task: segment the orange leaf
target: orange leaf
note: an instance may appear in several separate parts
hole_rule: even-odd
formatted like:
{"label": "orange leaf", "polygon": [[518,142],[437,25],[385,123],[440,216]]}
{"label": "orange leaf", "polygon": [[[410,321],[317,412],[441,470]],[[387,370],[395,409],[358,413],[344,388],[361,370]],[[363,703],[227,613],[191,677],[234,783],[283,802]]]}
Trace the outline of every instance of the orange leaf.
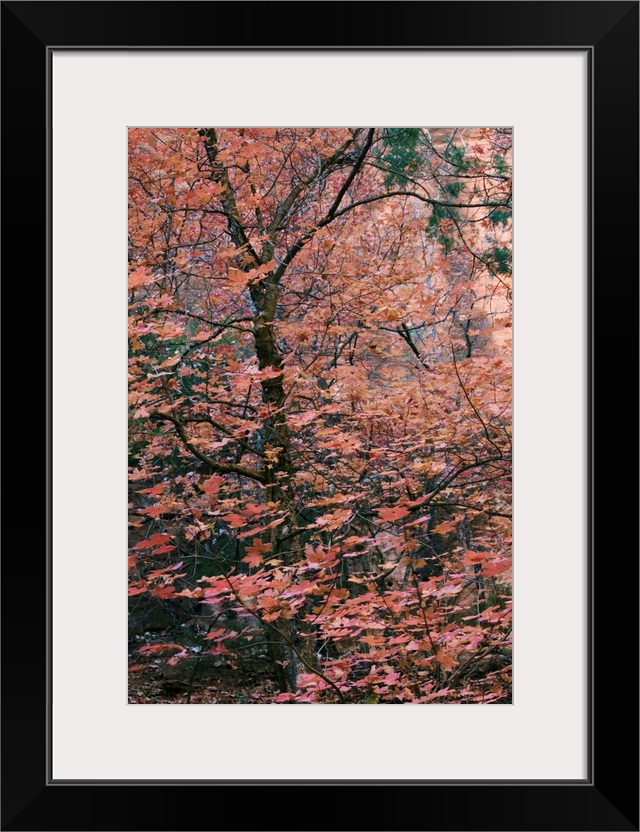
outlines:
{"label": "orange leaf", "polygon": [[261,554],[252,550],[248,550],[248,554],[241,560],[248,564],[252,568],[256,568],[260,566],[263,562],[263,558]]}
{"label": "orange leaf", "polygon": [[464,559],[465,563],[473,564],[481,562],[486,559],[489,555],[489,553],[474,552],[469,550],[465,554]]}
{"label": "orange leaf", "polygon": [[144,494],[148,494],[151,496],[158,496],[167,488],[167,483],[162,483],[151,488],[149,489],[141,489],[139,493]]}
{"label": "orange leaf", "polygon": [[230,524],[231,528],[237,528],[246,525],[246,520],[243,516],[236,514],[223,515],[222,519],[226,521]]}
{"label": "orange leaf", "polygon": [[177,548],[173,545],[164,545],[156,549],[155,549],[153,553],[154,555],[158,554],[167,553]]}
{"label": "orange leaf", "polygon": [[147,591],[147,586],[133,585],[128,588],[128,596],[131,597],[136,595],[141,594]]}
{"label": "orange leaf", "polygon": [[449,654],[442,651],[438,651],[435,655],[435,657],[438,662],[445,670],[450,671],[455,667],[457,663],[454,657]]}
{"label": "orange leaf", "polygon": [[183,647],[181,645],[169,643],[164,644],[146,645],[138,649],[138,652],[143,655],[150,655],[160,653],[169,650],[174,650],[183,651]]}
{"label": "orange leaf", "polygon": [[333,529],[337,528],[348,521],[352,516],[352,511],[347,509],[343,510],[337,510],[336,512],[324,515],[318,518],[315,523],[316,526],[325,526],[329,529]]}
{"label": "orange leaf", "polygon": [[259,534],[276,527],[286,521],[287,517],[283,516],[273,521],[266,526],[250,529],[238,534],[238,538],[244,538],[252,534]]}
{"label": "orange leaf", "polygon": [[399,519],[406,516],[411,512],[407,507],[396,507],[394,508],[386,508],[376,509],[380,519],[383,522],[387,522]]}
{"label": "orange leaf", "polygon": [[201,488],[204,493],[210,496],[215,496],[224,482],[224,478],[217,475],[213,475],[207,479],[201,484]]}
{"label": "orange leaf", "polygon": [[146,267],[140,267],[130,272],[128,280],[128,286],[129,290],[133,289],[151,282],[154,280],[153,276]]}
{"label": "orange leaf", "polygon": [[446,521],[440,524],[432,529],[432,533],[445,535],[455,530],[457,526],[457,521]]}

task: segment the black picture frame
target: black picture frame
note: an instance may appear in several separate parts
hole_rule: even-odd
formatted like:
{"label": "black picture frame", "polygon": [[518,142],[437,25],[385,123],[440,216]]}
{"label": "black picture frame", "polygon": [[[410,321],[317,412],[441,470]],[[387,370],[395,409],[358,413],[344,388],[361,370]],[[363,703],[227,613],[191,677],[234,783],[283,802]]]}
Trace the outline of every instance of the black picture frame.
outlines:
{"label": "black picture frame", "polygon": [[[2,564],[3,581],[2,830],[249,829],[638,830],[638,555],[636,526],[626,473],[638,424],[630,389],[638,337],[638,2],[577,2],[2,2],[3,191],[4,277],[17,298],[4,304],[13,318],[25,304],[26,279],[37,290],[28,299],[29,330],[7,349],[5,382],[11,391],[7,432],[17,444],[21,462],[10,470],[11,493],[18,496],[18,510],[6,524],[12,540],[28,538],[28,546],[6,546]],[[436,49],[580,49],[589,52],[591,88],[589,313],[590,492],[589,543],[589,769],[586,781],[342,781],[303,782],[269,780],[257,782],[60,782],[49,779],[50,644],[45,634],[49,631],[50,524],[39,539],[32,532],[34,515],[50,515],[51,445],[43,440],[43,410],[32,406],[26,394],[15,404],[15,390],[46,390],[47,438],[51,431],[50,294],[49,204],[50,60],[54,48],[87,49],[137,48]],[[38,344],[42,351],[24,367],[21,341]],[[541,500],[541,513],[556,510],[553,487]],[[561,484],[561,463],[549,478]]]}

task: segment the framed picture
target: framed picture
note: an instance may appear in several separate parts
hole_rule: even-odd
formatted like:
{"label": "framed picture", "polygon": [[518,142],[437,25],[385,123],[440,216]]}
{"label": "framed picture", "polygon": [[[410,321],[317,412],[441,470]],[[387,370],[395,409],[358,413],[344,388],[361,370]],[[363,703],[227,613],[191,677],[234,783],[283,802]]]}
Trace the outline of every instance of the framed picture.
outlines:
{"label": "framed picture", "polygon": [[[42,314],[36,326],[47,361],[16,360],[15,389],[25,389],[25,367],[47,390],[46,503],[33,500],[33,466],[25,476],[23,530],[46,511],[46,535],[4,555],[4,829],[269,829],[273,828],[638,830],[637,665],[637,551],[622,477],[637,419],[628,401],[628,367],[637,345],[638,2],[203,3],[3,2],[6,204],[26,207],[5,212],[5,275],[37,272]],[[293,128],[289,160],[302,142],[317,158],[349,128],[351,175],[326,204],[325,226],[357,199],[341,204],[374,140],[380,143],[377,163],[400,197],[429,193],[426,231],[437,253],[447,252],[447,229],[480,205],[493,247],[480,258],[498,279],[507,265],[495,232],[511,199],[485,190],[513,178],[514,562],[513,697],[505,651],[475,676],[454,674],[471,654],[456,646],[456,624],[506,604],[500,581],[489,591],[481,581],[501,571],[504,559],[482,547],[456,538],[455,556],[442,573],[426,562],[441,557],[436,548],[413,561],[415,591],[460,593],[471,582],[475,601],[446,622],[422,598],[416,608],[437,620],[442,641],[416,646],[428,685],[395,687],[405,660],[402,652],[368,683],[352,671],[337,630],[323,630],[333,650],[312,663],[300,647],[281,654],[281,688],[262,686],[251,709],[243,698],[185,694],[157,698],[152,685],[127,695],[124,554],[127,548],[126,263],[134,259],[134,287],[157,278],[127,241],[127,174],[173,131],[206,162],[218,129],[235,125],[226,158],[242,171],[244,127],[266,147],[274,129]],[[398,470],[406,495],[387,487],[385,501],[367,508],[383,532],[400,519],[409,541],[413,509],[426,504],[445,535],[461,520],[429,491],[414,493],[410,475]],[[211,463],[173,402],[160,402],[153,442],[181,441],[208,468],[193,493],[220,486],[221,455]],[[456,362],[468,360],[485,330],[470,314],[450,336],[451,370],[487,442],[500,443],[479,412]],[[332,544],[321,537],[327,524],[345,524],[352,509],[336,508],[327,489],[322,510],[309,519],[309,592],[331,592],[316,574]],[[449,202],[424,189],[405,129],[420,126],[421,164],[442,156]],[[251,241],[239,241],[223,279],[249,293],[264,277],[238,258]],[[271,545],[260,533],[235,549],[249,564],[233,573],[255,579]],[[135,674],[162,644],[143,629],[130,650]],[[459,175],[484,176],[482,202],[460,203],[465,186],[453,182],[452,163]],[[207,625],[205,641],[225,655],[227,631]],[[288,615],[283,604],[259,608],[263,626]],[[406,354],[427,361],[410,331],[398,334]],[[17,413],[11,436],[43,435]],[[303,684],[287,678],[294,653],[308,671]],[[199,188],[193,182],[174,210],[190,210]],[[133,580],[134,594],[150,589],[148,569]],[[371,337],[359,347],[371,361],[381,350]],[[302,399],[287,418],[314,419]],[[279,465],[268,444],[257,446],[259,459]],[[252,479],[277,496],[277,484],[259,473]],[[173,598],[176,584],[165,576],[153,579]],[[467,162],[451,155],[461,131]],[[151,537],[129,539],[135,559]],[[203,344],[210,336],[193,327],[188,336]],[[191,426],[204,420],[198,407],[187,414]],[[382,354],[392,360],[398,345],[384,342]],[[404,645],[414,644],[409,630],[396,629]],[[150,417],[146,401],[136,404],[139,419]],[[178,645],[188,660],[194,656],[193,642]],[[228,508],[232,528],[248,523]],[[240,443],[255,452],[249,426]],[[161,379],[151,392],[174,395]],[[241,453],[231,473],[247,473]],[[207,574],[210,602],[219,590]],[[492,166],[478,161],[493,146]],[[379,647],[373,633],[356,634]],[[10,307],[24,308],[24,292]]]}

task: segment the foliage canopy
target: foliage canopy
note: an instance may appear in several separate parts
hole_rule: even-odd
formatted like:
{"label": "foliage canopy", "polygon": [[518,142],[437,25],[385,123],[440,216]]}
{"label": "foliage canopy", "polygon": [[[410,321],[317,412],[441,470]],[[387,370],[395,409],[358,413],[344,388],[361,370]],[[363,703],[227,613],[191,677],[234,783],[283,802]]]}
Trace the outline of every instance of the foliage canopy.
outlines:
{"label": "foliage canopy", "polygon": [[132,608],[144,600],[165,605],[184,619],[197,615],[209,622],[197,645],[178,637],[141,647],[140,655],[164,655],[173,666],[200,661],[203,653],[240,665],[252,651],[267,655],[277,688],[256,688],[254,701],[382,703],[419,702],[504,702],[510,699],[511,389],[511,135],[508,129],[130,129],[129,134],[129,206],[130,592]]}

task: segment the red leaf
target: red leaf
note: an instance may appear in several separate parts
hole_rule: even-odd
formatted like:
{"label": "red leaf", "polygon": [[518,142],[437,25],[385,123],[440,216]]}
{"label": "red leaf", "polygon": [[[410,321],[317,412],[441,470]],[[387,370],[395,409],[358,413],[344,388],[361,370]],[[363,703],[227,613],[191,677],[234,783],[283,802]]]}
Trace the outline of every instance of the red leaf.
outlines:
{"label": "red leaf", "polygon": [[128,284],[129,290],[142,286],[148,283],[152,283],[155,279],[146,267],[139,267],[129,273]]}
{"label": "red leaf", "polygon": [[157,587],[152,590],[151,594],[156,597],[163,598],[161,599],[171,598],[176,596],[176,589],[172,586],[165,586],[163,587]]}
{"label": "red leaf", "polygon": [[415,507],[421,505],[434,495],[437,492],[431,492],[423,496],[407,503],[408,506]]}
{"label": "red leaf", "polygon": [[167,542],[172,539],[171,535],[164,533],[155,533],[147,540],[142,541],[132,548],[137,549],[141,549],[150,548]]}
{"label": "red leaf", "polygon": [[464,558],[465,563],[473,564],[481,562],[489,557],[489,553],[485,553],[470,551],[466,551]]}
{"label": "red leaf", "polygon": [[172,539],[171,535],[164,533],[155,533],[149,538],[150,542],[156,545],[167,542]]}
{"label": "red leaf", "polygon": [[432,533],[444,535],[449,533],[455,530],[459,521],[452,520],[454,521],[446,521],[440,524],[432,529]]}
{"label": "red leaf", "polygon": [[252,568],[256,568],[260,566],[263,562],[263,558],[261,554],[250,550],[248,550],[249,553],[241,560],[248,564]]}
{"label": "red leaf", "polygon": [[352,518],[353,512],[348,509],[339,510],[319,517],[315,522],[315,525],[325,527],[329,530],[338,528]]}
{"label": "red leaf", "polygon": [[131,585],[128,590],[128,596],[130,597],[147,592],[148,589],[146,585],[142,586],[138,585]]}
{"label": "red leaf", "polygon": [[482,576],[492,577],[510,569],[511,565],[511,561],[508,559],[497,559],[484,565],[481,571]]}
{"label": "red leaf", "polygon": [[224,478],[217,475],[213,475],[201,483],[201,488],[204,493],[210,496],[215,496],[224,482]]}
{"label": "red leaf", "polygon": [[231,528],[237,528],[246,525],[247,521],[243,516],[236,514],[223,515],[222,519],[226,521],[230,524]]}
{"label": "red leaf", "polygon": [[167,483],[162,483],[151,488],[149,489],[141,489],[139,493],[142,494],[148,494],[151,496],[158,496],[167,488]]}
{"label": "red leaf", "polygon": [[445,670],[450,671],[455,667],[457,663],[454,657],[447,653],[440,650],[435,654],[435,658],[437,661]]}
{"label": "red leaf", "polygon": [[386,508],[376,509],[381,521],[383,522],[387,522],[399,519],[406,516],[411,512],[407,507],[396,507],[394,508]]}
{"label": "red leaf", "polygon": [[139,648],[138,652],[143,655],[151,655],[171,650],[183,651],[183,646],[173,643],[166,643],[164,644],[146,645]]}
{"label": "red leaf", "polygon": [[141,509],[139,513],[148,515],[154,518],[161,516],[165,510],[161,507],[154,506]]}
{"label": "red leaf", "polygon": [[286,516],[279,518],[265,526],[250,529],[239,534],[238,533],[238,538],[244,538],[250,535],[254,534],[259,534],[276,527],[285,522],[287,518]]}
{"label": "red leaf", "polygon": [[205,636],[205,640],[212,640],[217,638],[222,635],[226,632],[225,628],[223,627],[210,632]]}
{"label": "red leaf", "polygon": [[261,541],[259,537],[254,537],[252,546],[247,548],[247,556],[241,560],[247,563],[253,568],[257,568],[263,561],[263,555],[272,551],[272,544],[266,544]]}

